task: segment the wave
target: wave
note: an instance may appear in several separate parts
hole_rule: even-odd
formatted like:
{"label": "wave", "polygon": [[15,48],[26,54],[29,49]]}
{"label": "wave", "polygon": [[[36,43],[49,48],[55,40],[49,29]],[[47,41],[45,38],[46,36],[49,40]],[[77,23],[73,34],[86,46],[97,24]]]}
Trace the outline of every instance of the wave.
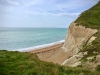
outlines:
{"label": "wave", "polygon": [[[26,48],[18,49],[16,51],[22,52],[26,52],[39,49],[52,46],[55,45],[63,43],[65,40],[60,40],[62,41],[59,41],[47,44],[40,45],[31,47]],[[14,50],[14,51],[15,51],[15,50]]]}

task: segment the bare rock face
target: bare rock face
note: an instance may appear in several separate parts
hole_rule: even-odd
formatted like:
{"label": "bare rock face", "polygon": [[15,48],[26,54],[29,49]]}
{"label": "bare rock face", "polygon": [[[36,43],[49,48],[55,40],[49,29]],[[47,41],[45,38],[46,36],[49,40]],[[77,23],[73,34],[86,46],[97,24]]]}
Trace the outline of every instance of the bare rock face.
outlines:
{"label": "bare rock face", "polygon": [[74,55],[62,63],[61,65],[69,66],[74,67],[81,64],[82,63],[78,61],[83,57],[83,54],[81,53],[78,54]]}
{"label": "bare rock face", "polygon": [[64,61],[61,65],[70,66],[71,67],[75,67],[79,65],[81,65],[81,61],[78,61],[85,56],[86,54],[87,56],[87,52],[81,52],[79,53],[74,55],[68,59]]}
{"label": "bare rock face", "polygon": [[95,29],[85,28],[85,27],[81,25],[77,26],[76,27],[76,23],[72,22],[74,23],[70,23],[72,24],[69,26],[67,37],[65,40],[65,42],[63,46],[63,49],[67,52],[71,54],[71,57],[63,62],[62,65],[74,67],[80,65],[81,64],[80,59],[84,57],[85,54],[86,56],[86,52],[83,53],[79,52],[83,47],[84,43],[85,45],[87,41],[87,45],[90,45],[93,40],[95,40],[95,38],[97,38],[92,35],[94,34],[98,31]]}
{"label": "bare rock face", "polygon": [[[94,40],[96,39],[94,39],[92,40],[93,37],[91,36],[98,31],[95,29],[86,28],[83,26],[82,25],[76,26],[76,23],[72,22],[74,23],[70,23],[72,24],[69,26],[67,37],[65,40],[65,42],[63,46],[63,48],[66,52],[70,52],[73,56],[74,55],[78,53],[81,48],[82,50],[82,48],[85,42],[86,43],[88,41],[90,42],[89,43],[93,41]],[[89,40],[90,40],[91,41],[89,41]]]}

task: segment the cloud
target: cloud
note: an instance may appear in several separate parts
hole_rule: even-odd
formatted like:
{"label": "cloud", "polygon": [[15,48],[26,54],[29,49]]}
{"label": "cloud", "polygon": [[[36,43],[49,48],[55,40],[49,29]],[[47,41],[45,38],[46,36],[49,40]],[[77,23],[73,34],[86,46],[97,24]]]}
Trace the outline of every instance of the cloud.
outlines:
{"label": "cloud", "polygon": [[80,13],[60,13],[56,15],[61,16],[66,16],[64,17],[68,16],[71,17],[75,17],[79,16]]}
{"label": "cloud", "polygon": [[5,11],[10,12],[12,12],[14,9],[14,7],[5,7]]}
{"label": "cloud", "polygon": [[14,5],[19,6],[19,3],[11,0],[7,0],[8,3]]}
{"label": "cloud", "polygon": [[43,1],[44,0],[29,0],[27,1],[23,1],[24,5],[24,7],[28,7],[36,5],[41,5]]}
{"label": "cloud", "polygon": [[[60,1],[58,4],[58,2],[56,3],[54,8],[53,9],[55,8],[57,11],[57,9],[63,12],[68,12],[72,10],[76,10],[74,9],[79,10],[81,8],[85,8],[90,6],[94,6],[92,5],[99,1],[100,0],[61,0],[61,1],[59,0],[56,1]],[[62,1],[63,1],[64,2],[60,2]]]}
{"label": "cloud", "polygon": [[31,1],[27,0],[29,1],[24,1],[24,7],[22,7],[26,9],[26,6],[28,8],[29,12],[31,12],[31,14],[34,13],[30,11],[33,11],[36,13],[38,12],[41,13],[46,13],[47,12],[56,14],[61,13],[71,13],[69,12],[74,13],[79,13],[85,10],[86,9],[90,8],[90,7],[94,5],[92,4],[94,4],[99,0],[87,0],[89,1],[83,0],[29,0]]}
{"label": "cloud", "polygon": [[2,5],[0,3],[0,7],[2,7]]}
{"label": "cloud", "polygon": [[[29,25],[34,26],[32,25],[40,26],[38,25],[42,26],[47,25],[54,26],[52,25],[58,26],[58,25],[62,27],[66,27],[66,25],[68,25],[74,20],[78,17],[79,14],[85,10],[86,10],[98,2],[100,0],[0,0],[0,17],[1,15],[0,20],[1,18],[0,23],[2,22],[2,25],[10,24],[15,25],[20,25],[20,26],[24,25],[28,26]],[[20,7],[19,5],[20,2]]]}
{"label": "cloud", "polygon": [[44,17],[45,16],[58,17],[67,17],[67,18],[69,17],[74,18],[72,17],[77,17],[81,14],[79,13],[67,13],[69,12],[61,13],[63,12],[57,13],[45,12],[40,13],[42,12],[32,11],[28,11],[24,13],[29,16],[40,16]]}
{"label": "cloud", "polygon": [[[9,7],[1,5],[0,6],[0,12],[5,12],[6,12],[5,16],[8,12],[12,12],[14,9],[14,7],[10,7],[9,5]],[[3,14],[4,14],[5,13],[3,13]],[[1,15],[1,14],[0,13],[0,15]]]}

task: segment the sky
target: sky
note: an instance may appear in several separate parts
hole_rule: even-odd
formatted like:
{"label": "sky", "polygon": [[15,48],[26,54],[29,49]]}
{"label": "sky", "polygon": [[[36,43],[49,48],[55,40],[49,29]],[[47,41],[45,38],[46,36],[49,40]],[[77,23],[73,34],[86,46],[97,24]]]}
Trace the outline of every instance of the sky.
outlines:
{"label": "sky", "polygon": [[0,27],[51,27],[55,28],[53,27],[60,28],[68,28],[68,27],[72,21],[73,22],[76,18],[77,20],[78,15],[84,11],[88,9],[97,3],[100,0],[0,0]]}

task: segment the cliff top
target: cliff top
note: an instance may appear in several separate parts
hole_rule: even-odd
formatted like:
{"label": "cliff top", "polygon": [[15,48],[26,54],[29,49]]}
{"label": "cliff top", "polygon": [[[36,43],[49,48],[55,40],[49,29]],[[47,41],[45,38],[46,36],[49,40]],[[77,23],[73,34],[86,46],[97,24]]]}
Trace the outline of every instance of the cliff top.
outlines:
{"label": "cliff top", "polygon": [[78,24],[76,25],[83,25],[90,28],[96,29],[100,29],[100,0],[98,3],[89,9],[85,11],[82,13],[81,14],[75,22],[76,23]]}
{"label": "cliff top", "polygon": [[89,9],[85,11],[82,13],[81,14],[75,22],[77,25],[82,25],[86,27],[87,28],[96,29],[99,31],[92,36],[95,36],[96,38],[92,43],[92,45],[87,46],[87,43],[86,43],[81,51],[87,51],[88,53],[88,55],[83,58],[86,59],[87,57],[100,55],[100,0],[98,3]]}

